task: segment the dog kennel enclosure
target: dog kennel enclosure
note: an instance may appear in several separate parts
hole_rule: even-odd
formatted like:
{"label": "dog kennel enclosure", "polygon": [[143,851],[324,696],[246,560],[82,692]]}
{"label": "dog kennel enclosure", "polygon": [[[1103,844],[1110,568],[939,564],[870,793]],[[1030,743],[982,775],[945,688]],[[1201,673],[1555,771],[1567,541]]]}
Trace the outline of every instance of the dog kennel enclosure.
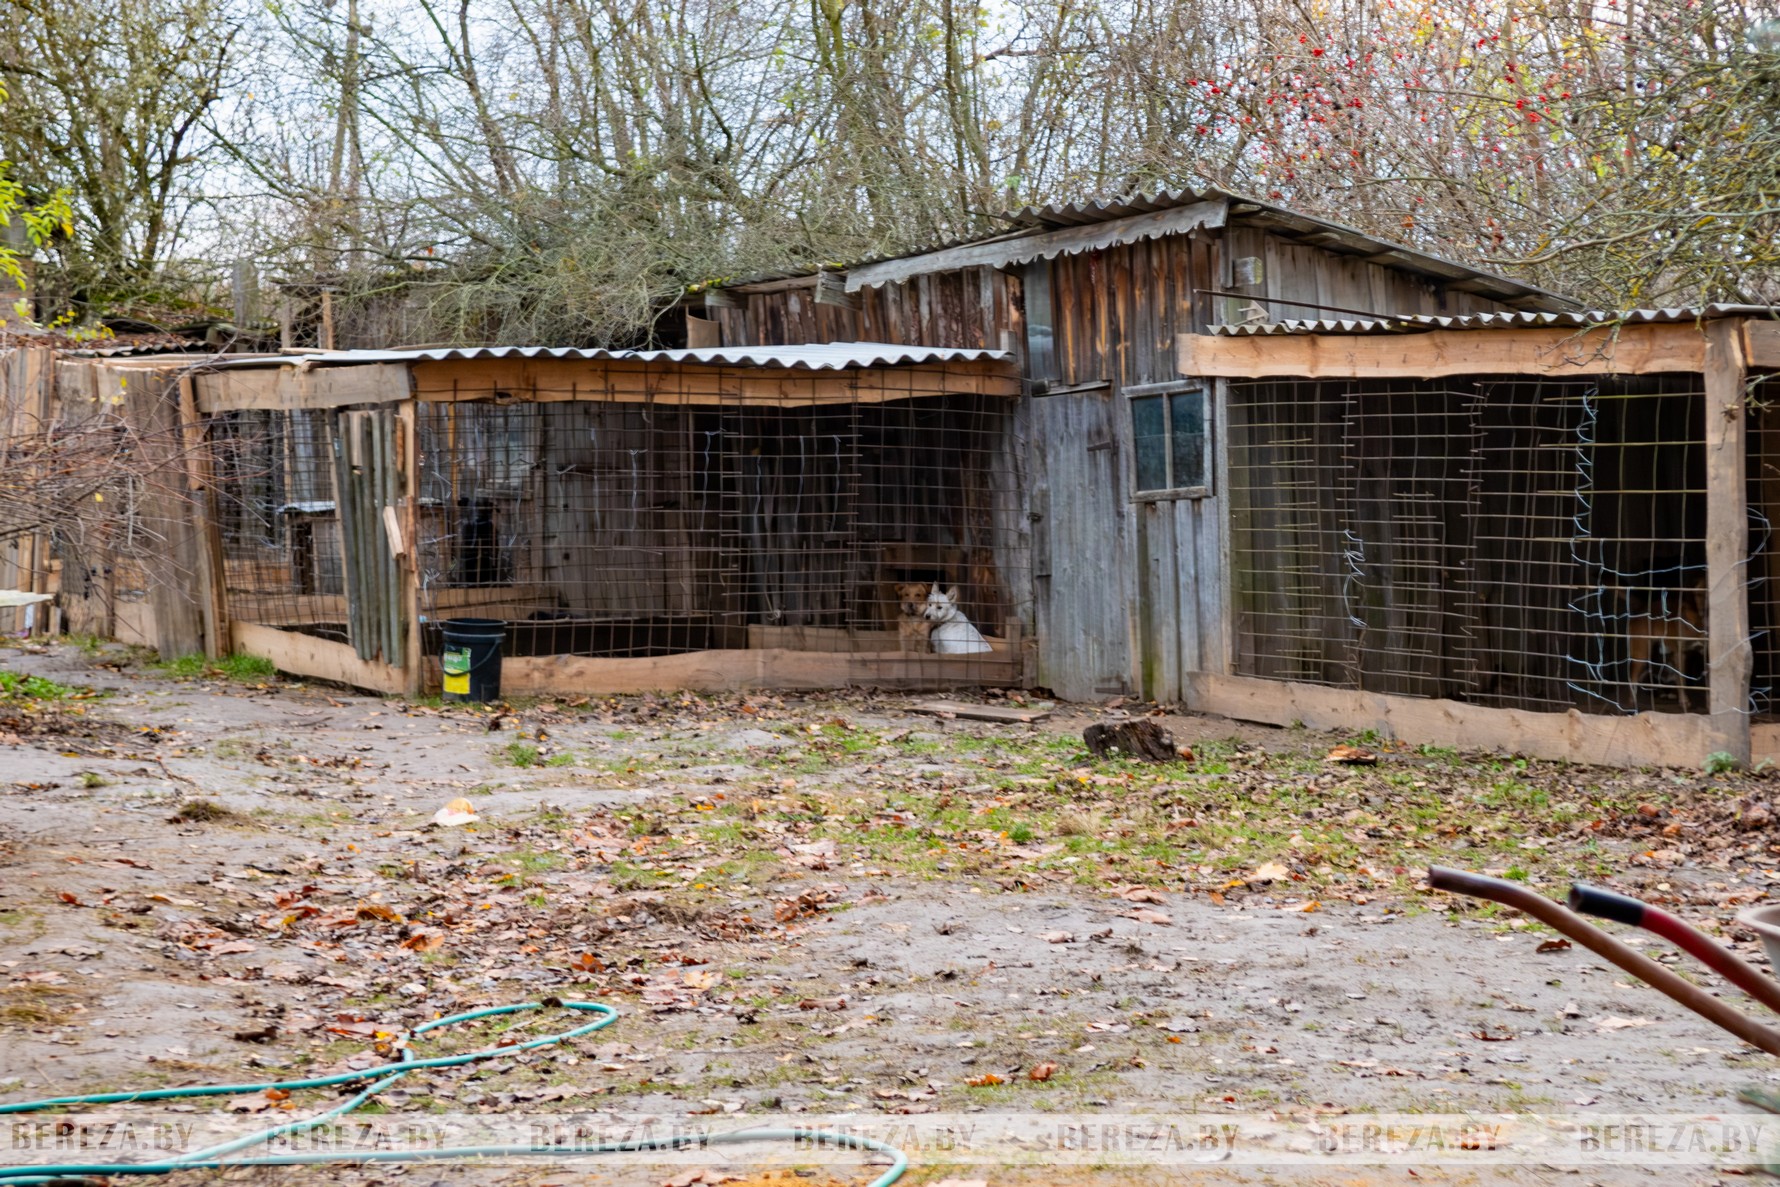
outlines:
{"label": "dog kennel enclosure", "polygon": [[1222,583],[1227,628],[1224,654],[1190,681],[1194,707],[1258,720],[1376,729],[1405,739],[1605,762],[1696,764],[1715,751],[1743,761],[1780,755],[1774,694],[1780,675],[1780,568],[1773,528],[1780,519],[1780,413],[1770,406],[1771,373],[1780,366],[1780,325],[1765,308],[1714,307],[1619,314],[1498,314],[1232,327],[1180,340],[1181,368],[1216,380],[1228,503]]}
{"label": "dog kennel enclosure", "polygon": [[[1018,503],[1017,378],[1001,353],[845,344],[760,351],[691,350],[644,352],[502,348],[347,353],[228,361],[196,379],[196,405],[212,471],[211,519],[219,557],[217,602],[233,648],[271,658],[284,670],[395,692],[437,688],[441,622],[468,616],[505,624],[504,691],[571,695],[683,688],[1019,685],[1029,582]],[[938,655],[920,633],[903,630],[898,584],[956,586],[960,609],[985,637],[986,651]]]}

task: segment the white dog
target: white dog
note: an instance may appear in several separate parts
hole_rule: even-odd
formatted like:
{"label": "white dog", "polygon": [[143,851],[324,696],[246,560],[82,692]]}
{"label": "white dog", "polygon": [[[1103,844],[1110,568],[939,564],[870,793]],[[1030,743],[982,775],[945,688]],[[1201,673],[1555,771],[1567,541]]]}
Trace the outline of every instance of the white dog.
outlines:
{"label": "white dog", "polygon": [[987,653],[992,650],[980,632],[957,606],[960,590],[955,586],[944,592],[936,582],[929,592],[923,616],[932,626],[930,641],[934,651],[943,654]]}

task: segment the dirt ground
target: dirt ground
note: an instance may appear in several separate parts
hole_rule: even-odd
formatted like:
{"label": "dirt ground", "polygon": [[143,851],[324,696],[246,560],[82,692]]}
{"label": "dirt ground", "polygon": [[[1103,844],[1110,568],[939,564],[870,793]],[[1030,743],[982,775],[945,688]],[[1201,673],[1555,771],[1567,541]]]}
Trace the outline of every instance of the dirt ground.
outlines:
{"label": "dirt ground", "polygon": [[[1063,706],[1040,724],[1008,725],[914,714],[907,695],[669,696],[479,708],[417,705],[255,675],[171,674],[115,647],[0,649],[0,672],[43,678],[0,698],[0,1100],[305,1076],[383,1064],[411,1026],[475,1007],[554,998],[609,1002],[624,1013],[616,1025],[553,1050],[407,1076],[368,1107],[371,1116],[699,1120],[714,1129],[840,1117],[913,1135],[934,1118],[1048,1118],[1080,1138],[1093,1118],[1170,1118],[1189,1127],[1266,1123],[1237,1149],[1210,1144],[1151,1160],[1129,1131],[1089,1153],[959,1157],[923,1137],[906,1183],[1726,1183],[1749,1158],[1680,1166],[1637,1156],[1597,1162],[1431,1149],[1426,1158],[1316,1162],[1317,1141],[1376,1116],[1680,1115],[1759,1121],[1735,1093],[1780,1081],[1771,1061],[1534,925],[1420,888],[1430,862],[1514,876],[1553,896],[1579,877],[1660,901],[1761,961],[1760,948],[1731,921],[1780,879],[1766,774],[1596,770],[1170,714],[1157,718],[1194,757],[1157,766],[1088,757],[1083,726],[1145,713],[1146,706]],[[226,1177],[361,1183],[863,1183],[874,1174],[855,1155],[786,1170],[763,1148],[686,1154],[660,1163],[394,1167],[226,1173]],[[268,1126],[339,1100],[319,1091],[173,1106]],[[517,1032],[521,1041],[573,1024],[554,1009]],[[1329,762],[1337,743],[1370,750],[1375,767]],[[461,796],[475,820],[440,826],[434,814]],[[452,1051],[488,1043],[500,1023],[440,1043]]]}

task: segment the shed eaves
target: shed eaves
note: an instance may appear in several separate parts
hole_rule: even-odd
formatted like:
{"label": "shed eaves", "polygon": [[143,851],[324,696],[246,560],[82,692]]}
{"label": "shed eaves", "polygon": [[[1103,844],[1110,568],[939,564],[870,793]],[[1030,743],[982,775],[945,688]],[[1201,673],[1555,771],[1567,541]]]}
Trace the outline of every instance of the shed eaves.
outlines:
{"label": "shed eaves", "polygon": [[767,347],[705,348],[639,351],[592,348],[495,346],[393,350],[357,350],[237,359],[216,364],[224,368],[290,366],[308,368],[388,363],[516,358],[685,364],[720,367],[805,369],[836,371],[895,366],[1010,361],[1008,351],[910,346],[869,342],[838,342],[821,344]]}
{"label": "shed eaves", "polygon": [[1780,306],[1719,303],[1693,307],[1644,308],[1625,311],[1592,310],[1571,312],[1527,311],[1473,313],[1464,316],[1422,315],[1374,319],[1291,319],[1273,323],[1225,324],[1210,327],[1210,333],[1226,336],[1285,336],[1323,334],[1350,334],[1359,335],[1415,333],[1437,330],[1484,330],[1514,328],[1566,328],[1579,329],[1617,325],[1666,324],[1706,321],[1729,317],[1780,318]]}

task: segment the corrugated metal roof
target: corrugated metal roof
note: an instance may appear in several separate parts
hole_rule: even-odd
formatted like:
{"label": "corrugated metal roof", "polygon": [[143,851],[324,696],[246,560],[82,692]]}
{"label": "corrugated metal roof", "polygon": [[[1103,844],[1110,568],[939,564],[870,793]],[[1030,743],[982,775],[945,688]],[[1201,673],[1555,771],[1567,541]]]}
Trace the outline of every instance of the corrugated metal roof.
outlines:
{"label": "corrugated metal roof", "polygon": [[299,366],[304,368],[382,363],[520,358],[589,361],[627,361],[736,367],[823,370],[845,370],[891,366],[1009,360],[1013,357],[1005,351],[908,346],[870,342],[840,342],[810,345],[634,351],[591,348],[494,346],[405,350],[356,350],[231,360],[217,364],[221,367]]}
{"label": "corrugated metal roof", "polygon": [[1583,328],[1621,324],[1633,325],[1694,322],[1729,317],[1757,317],[1780,318],[1780,307],[1723,303],[1696,307],[1670,307],[1612,311],[1542,312],[1536,311],[1488,312],[1463,315],[1420,315],[1381,319],[1292,319],[1271,323],[1212,325],[1211,333],[1228,336],[1271,336],[1325,334],[1381,334],[1425,332],[1433,330],[1481,330],[1511,328]]}
{"label": "corrugated metal roof", "polygon": [[[1206,201],[1229,202],[1228,223],[1253,222],[1290,238],[1306,241],[1336,253],[1360,255],[1392,267],[1432,277],[1502,300],[1535,303],[1551,308],[1574,307],[1578,301],[1516,279],[1372,236],[1344,225],[1251,196],[1210,187],[1104,197],[1025,208],[994,217],[1016,228],[949,240],[903,252],[871,255],[851,263],[849,268],[914,258],[969,245],[1016,238],[1020,232],[1033,233],[1159,212]],[[739,281],[719,287],[738,287],[745,282]]]}

